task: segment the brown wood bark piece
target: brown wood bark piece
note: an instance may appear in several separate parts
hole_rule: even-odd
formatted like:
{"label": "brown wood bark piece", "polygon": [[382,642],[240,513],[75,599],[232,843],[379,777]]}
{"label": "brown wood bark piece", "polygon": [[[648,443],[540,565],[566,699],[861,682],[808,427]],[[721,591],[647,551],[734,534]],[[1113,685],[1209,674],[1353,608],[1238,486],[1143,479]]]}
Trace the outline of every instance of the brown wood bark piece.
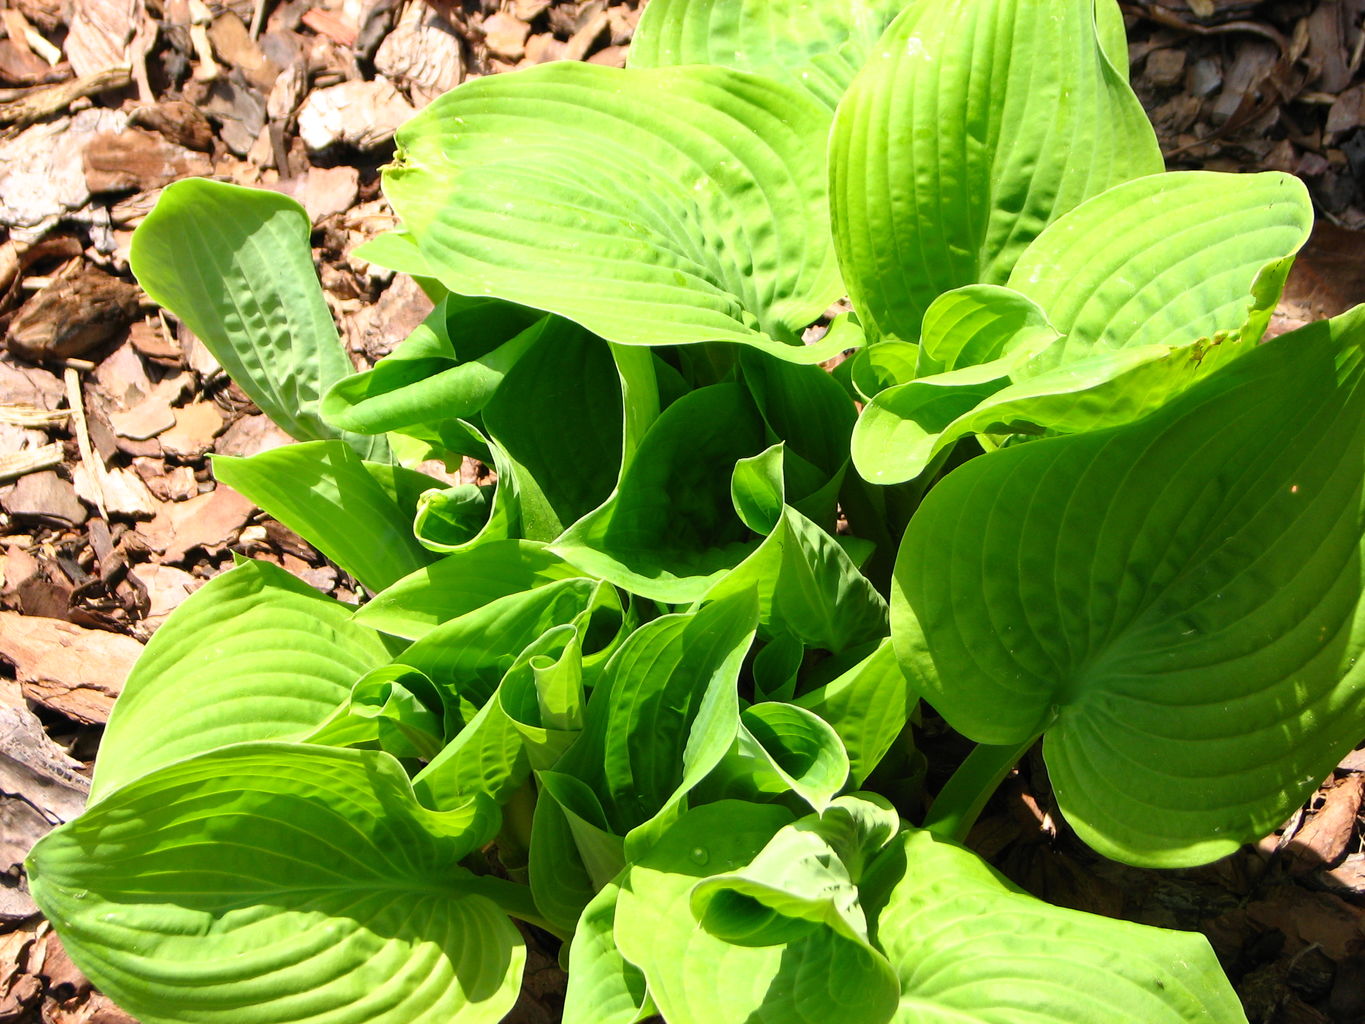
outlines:
{"label": "brown wood bark piece", "polygon": [[107,341],[116,333],[126,328],[137,315],[140,291],[135,286],[91,266],[84,266],[77,273],[54,282],[34,295],[20,310],[11,323],[6,339],[7,349],[19,356],[36,361],[80,356]]}
{"label": "brown wood bark piece", "polygon": [[1355,833],[1357,820],[1365,790],[1365,775],[1350,774],[1326,792],[1323,805],[1286,846],[1292,870],[1303,872],[1332,867],[1344,858]]}
{"label": "brown wood bark piece", "polygon": [[73,818],[83,810],[89,789],[88,781],[79,773],[81,763],[73,759],[47,736],[35,714],[25,707],[0,702],[0,812],[16,829],[0,829],[0,868],[8,873],[20,865],[34,842],[52,828]]}
{"label": "brown wood bark piece", "polygon": [[92,194],[133,191],[140,192],[161,187],[186,177],[211,175],[213,171],[213,163],[207,155],[175,144],[159,134],[137,128],[129,128],[119,133],[102,133],[91,139],[82,154],[87,186]]}
{"label": "brown wood bark piece", "polygon": [[129,636],[103,630],[89,629],[62,620],[21,615],[15,612],[0,612],[0,656],[14,665],[16,676],[26,697],[82,723],[95,724],[106,722],[114,701],[143,646]]}
{"label": "brown wood bark piece", "polygon": [[61,477],[52,469],[25,474],[12,484],[0,489],[0,504],[11,516],[75,526],[84,522],[88,514],[86,508],[79,500],[71,483]]}
{"label": "brown wood bark piece", "polygon": [[417,112],[384,77],[371,81],[353,81],[314,91],[304,102],[298,114],[298,132],[310,151],[318,152],[339,144],[352,147],[363,152],[375,150],[389,142],[398,128]]}
{"label": "brown wood bark piece", "polygon": [[160,552],[164,563],[181,563],[191,549],[198,548],[219,549],[233,542],[254,513],[254,506],[245,498],[225,486],[184,501],[163,505],[151,523],[137,523],[135,528],[153,550]]}

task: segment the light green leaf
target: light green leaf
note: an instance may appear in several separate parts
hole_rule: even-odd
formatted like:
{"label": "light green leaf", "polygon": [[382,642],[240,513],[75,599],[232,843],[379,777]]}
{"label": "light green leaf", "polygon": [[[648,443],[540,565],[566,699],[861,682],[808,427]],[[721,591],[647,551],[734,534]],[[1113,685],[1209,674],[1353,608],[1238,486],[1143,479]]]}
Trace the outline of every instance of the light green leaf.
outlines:
{"label": "light green leaf", "polygon": [[520,510],[521,534],[529,539],[549,542],[609,497],[620,473],[623,438],[622,385],[608,344],[565,320],[549,317],[553,329],[546,330],[513,367],[483,410],[482,419],[486,432],[504,455],[498,478],[514,477]]}
{"label": "light green leaf", "polygon": [[[1044,753],[1061,810],[1086,842],[1107,856],[1135,864],[1174,866],[1208,862],[1266,834],[1290,814],[1365,731],[1365,675],[1355,666],[1365,639],[1360,541],[1365,452],[1365,388],[1361,388],[1364,308],[1267,343],[1230,363],[1146,418],[1122,427],[1012,447],[957,469],[931,492],[907,531],[894,577],[893,636],[902,663],[919,675],[924,694],[954,727],[977,742],[1017,744],[1044,732]],[[938,672],[917,671],[927,653]]]}
{"label": "light green leaf", "polygon": [[442,811],[455,809],[471,802],[503,806],[530,775],[530,767],[519,731],[503,710],[496,691],[466,724],[412,780],[413,791],[423,806]]}
{"label": "light green leaf", "polygon": [[862,944],[844,938],[830,928],[814,927],[784,946],[747,946],[728,943],[697,926],[690,909],[692,888],[705,877],[742,870],[791,817],[781,807],[726,801],[697,807],[679,820],[639,861],[631,865],[621,884],[614,921],[615,939],[624,957],[642,970],[661,1015],[672,1024],[880,1024],[890,1019],[896,1005],[897,982],[885,960]]}
{"label": "light green leaf", "polygon": [[613,587],[591,579],[575,578],[555,581],[528,591],[507,595],[436,627],[404,650],[396,661],[420,670],[434,682],[477,707],[484,705],[523,650],[552,628],[574,622],[582,613],[604,609],[608,614],[620,612],[619,597]]}
{"label": "light green leaf", "polygon": [[366,468],[358,456],[341,441],[315,441],[272,449],[247,458],[215,456],[212,463],[216,479],[238,491],[276,519],[306,539],[371,591],[378,591],[429,562],[432,558],[413,537],[412,520]]}
{"label": "light green leaf", "polygon": [[646,7],[632,41],[628,64],[633,69],[699,64],[719,65],[796,83],[832,110],[887,26],[904,5],[903,0],[850,0],[812,5],[804,0],[659,0]]}
{"label": "light green leaf", "polygon": [[340,427],[372,434],[472,417],[482,409],[518,359],[549,330],[552,321],[532,311],[499,300],[448,297],[394,351],[379,361],[372,369],[337,382],[324,396],[321,408],[327,421]]}
{"label": "light green leaf", "polygon": [[1033,373],[1088,355],[1150,345],[1180,345],[1234,331],[1250,344],[1260,340],[1296,253],[1308,237],[1313,221],[1311,201],[1301,180],[1278,171],[1243,175],[1189,171],[1157,174],[1121,184],[1090,200],[1048,228],[1023,252],[1009,277],[1009,285],[1039,305],[1065,340],[1048,350]]}
{"label": "light green leaf", "polygon": [[643,973],[623,958],[616,944],[613,924],[621,885],[614,881],[599,891],[586,906],[575,931],[569,956],[569,978],[563,1014],[563,1024],[633,1024],[654,1013],[654,1008],[648,996]]}
{"label": "light green leaf", "polygon": [[798,333],[842,293],[828,236],[818,228],[829,221],[821,168],[829,112],[795,88],[723,68],[699,67],[629,70],[562,62],[468,82],[435,102],[399,131],[397,163],[384,173],[385,193],[440,282],[459,294],[498,297],[560,314],[613,343],[655,345],[724,341],[752,345],[791,361],[816,363],[835,353],[799,343]]}
{"label": "light green leaf", "polygon": [[[734,741],[739,721],[737,682],[741,665],[753,638],[757,610],[752,595],[745,593],[710,604],[695,613],[662,616],[638,628],[616,651],[593,689],[583,733],[556,765],[556,774],[571,776],[601,803],[600,824],[619,837],[633,831],[632,844],[642,844],[673,820],[685,795],[715,766]],[[576,799],[580,816],[595,813]]]}
{"label": "light green leaf", "polygon": [[741,387],[723,383],[691,392],[669,406],[653,424],[609,501],[574,525],[551,547],[555,552],[587,572],[643,596],[674,604],[700,599],[714,581],[740,561],[754,546],[743,523],[729,511],[729,474],[722,469],[765,449],[762,423]]}
{"label": "light green leaf", "polygon": [[354,683],[348,700],[314,731],[303,738],[304,742],[333,746],[383,750],[396,757],[430,759],[441,751],[444,735],[443,714],[444,702],[434,685],[420,672],[402,665],[386,665],[371,671]]}
{"label": "light green leaf", "polygon": [[[544,633],[537,642],[526,648],[504,677],[498,689],[502,709],[521,734],[532,768],[536,770],[549,770],[582,730],[584,694],[581,635],[577,624],[559,626]],[[576,621],[582,624],[588,615],[581,613]]]}
{"label": "light green leaf", "polygon": [[789,942],[810,932],[813,926],[826,926],[848,940],[863,945],[874,958],[878,955],[868,942],[868,926],[857,888],[864,869],[900,829],[899,817],[887,801],[869,794],[842,797],[818,813],[781,828],[749,864],[736,871],[709,877],[692,888],[690,899],[693,915],[710,934],[742,946],[768,946]]}
{"label": "light green leaf", "polygon": [[341,1024],[496,1024],[516,1001],[525,956],[521,937],[497,902],[528,901],[511,883],[471,875],[457,864],[478,839],[477,820],[467,808],[437,814],[419,806],[398,763],[383,753],[277,743],[250,743],[182,760],[126,785],[36,845],[27,866],[34,898],[59,930],[72,959],[104,991],[145,1024],[291,1024],[324,1020]]}
{"label": "light green leaf", "polygon": [[972,853],[923,831],[902,835],[905,874],[878,919],[877,940],[899,975],[902,996],[894,1024],[1016,1024],[1023,1019],[1041,1024],[1245,1024],[1246,1016],[1203,935],[1168,931],[1051,906],[1017,889]]}
{"label": "light green leaf", "polygon": [[554,799],[542,793],[535,802],[528,858],[528,879],[538,910],[565,934],[574,935],[574,942],[581,933],[580,916],[597,891],[578,851],[572,830],[565,813]]}
{"label": "light green leaf", "polygon": [[830,725],[842,740],[850,762],[850,777],[854,785],[861,785],[889,750],[904,728],[917,702],[918,694],[899,666],[888,638],[881,642],[872,653],[830,682],[795,698],[794,703],[813,712]]}
{"label": "light green leaf", "polygon": [[581,572],[538,543],[511,539],[494,541],[451,554],[404,576],[354,613],[357,622],[407,639],[419,639],[442,623],[462,616],[501,598],[553,582],[582,576]]}
{"label": "light green leaf", "polygon": [[[976,367],[983,382],[970,381],[964,368],[884,390],[869,404],[854,433],[853,456],[860,473],[877,483],[895,483],[923,474],[959,439],[970,434],[1072,433],[1136,420],[1260,340],[1296,252],[1306,239],[1312,223],[1311,205],[1301,182],[1285,174],[1234,175],[1176,171],[1124,183],[1077,207],[1043,232],[1023,254],[1006,288],[994,289],[1002,298],[1047,309],[1050,325],[1025,327],[1001,359]],[[970,288],[937,299],[926,316],[926,332],[937,311]],[[954,339],[972,334],[971,319],[940,333]],[[1048,345],[1051,327],[1064,336]]]}
{"label": "light green leaf", "polygon": [[760,802],[788,792],[794,793],[818,812],[823,811],[849,778],[849,759],[836,732],[815,714],[788,703],[764,702],[745,708],[740,714],[740,728],[734,745],[704,784],[708,798],[733,797]]}
{"label": "light green leaf", "polygon": [[204,179],[188,179],[166,187],[153,210],[134,233],[129,259],[134,275],[150,297],[180,318],[200,339],[232,378],[261,410],[295,439],[316,440],[341,436],[364,457],[382,460],[388,451],[383,439],[341,434],[319,416],[319,400],[330,386],[354,372],[325,302],[312,259],[309,217],[297,202],[279,193],[242,187]]}
{"label": "light green leaf", "polygon": [[247,561],[209,581],[176,609],[148,643],[125,684],[104,731],[90,796],[94,801],[167,763],[234,743],[272,739],[300,740],[347,702],[353,683],[367,672],[391,659],[377,633],[350,621],[351,608],[321,594],[283,570],[264,562]]}
{"label": "light green leaf", "polygon": [[1053,219],[1117,182],[1160,171],[1164,165],[1153,132],[1135,95],[1100,49],[1093,0],[984,0],[974,3],[913,3],[893,22],[841,102],[830,141],[830,199],[840,267],[864,326],[876,335],[914,341],[925,309],[937,295],[968,283],[1004,283],[1023,250]]}

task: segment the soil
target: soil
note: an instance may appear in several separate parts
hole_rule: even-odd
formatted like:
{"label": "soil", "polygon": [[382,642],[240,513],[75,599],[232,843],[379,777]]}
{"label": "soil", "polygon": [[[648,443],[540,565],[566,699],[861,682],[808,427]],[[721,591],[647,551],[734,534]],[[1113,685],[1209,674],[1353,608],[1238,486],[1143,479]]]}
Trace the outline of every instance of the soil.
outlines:
{"label": "soil", "polygon": [[[313,216],[315,253],[329,303],[358,364],[371,364],[403,338],[430,308],[412,282],[355,259],[355,246],[394,224],[377,184],[397,124],[462,79],[561,58],[622,65],[640,11],[634,0],[109,0],[0,0],[0,498],[0,1023],[117,1024],[131,1021],[81,977],[28,897],[20,865],[31,842],[81,809],[103,722],[140,647],[175,607],[240,553],[271,560],[345,601],[357,588],[307,543],[212,481],[209,453],[250,454],[285,442],[188,331],[146,301],[128,273],[128,238],[166,183],[196,173],[288,192]],[[1365,0],[1164,0],[1122,4],[1130,31],[1132,76],[1172,168],[1291,171],[1308,182],[1320,223],[1299,261],[1274,329],[1283,330],[1365,301]],[[1008,780],[970,841],[1029,891],[1065,906],[1208,934],[1255,1024],[1362,1024],[1365,1020],[1365,750],[1356,750],[1287,824],[1263,842],[1204,869],[1156,873],[1122,867],[1092,855],[1060,821],[1036,753]],[[514,1022],[557,1021],[563,981],[546,937],[529,931],[533,965]],[[961,740],[929,718],[921,738],[934,764],[952,766],[961,756]]]}

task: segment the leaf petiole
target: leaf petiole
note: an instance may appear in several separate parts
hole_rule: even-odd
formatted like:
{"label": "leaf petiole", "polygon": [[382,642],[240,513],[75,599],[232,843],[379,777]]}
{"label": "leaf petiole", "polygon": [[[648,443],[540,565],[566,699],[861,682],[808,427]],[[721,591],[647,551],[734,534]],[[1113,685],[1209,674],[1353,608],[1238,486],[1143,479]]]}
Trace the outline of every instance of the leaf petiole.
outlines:
{"label": "leaf petiole", "polygon": [[1018,744],[992,745],[978,744],[953,774],[936,797],[921,827],[945,839],[962,844],[989,799],[1012,768],[1037,739],[1036,735]]}

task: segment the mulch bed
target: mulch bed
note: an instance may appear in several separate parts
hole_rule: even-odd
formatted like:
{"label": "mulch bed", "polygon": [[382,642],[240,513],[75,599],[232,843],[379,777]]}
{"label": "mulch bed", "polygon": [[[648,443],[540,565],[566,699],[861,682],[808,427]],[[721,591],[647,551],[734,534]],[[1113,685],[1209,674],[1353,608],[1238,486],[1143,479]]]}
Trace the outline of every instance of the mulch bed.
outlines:
{"label": "mulch bed", "polygon": [[[195,337],[147,301],[128,274],[128,238],[168,182],[195,174],[284,191],[300,200],[313,218],[315,252],[328,301],[357,362],[372,364],[419,322],[430,306],[412,282],[354,258],[355,247],[395,223],[377,183],[397,126],[437,95],[468,78],[564,58],[621,66],[640,11],[634,0],[230,0],[11,0],[0,14],[0,500],[0,1023],[123,1024],[131,1020],[85,982],[27,896],[20,864],[32,841],[81,809],[103,722],[141,645],[175,607],[240,553],[273,561],[341,600],[354,600],[357,587],[308,544],[212,480],[208,454],[250,455],[288,440],[242,395]],[[1130,30],[1133,81],[1155,123],[1171,168],[1290,171],[1308,182],[1321,223],[1298,265],[1276,329],[1341,311],[1365,297],[1365,29],[1365,0],[1164,0],[1122,4]],[[1031,757],[1008,782],[974,832],[972,843],[1026,888],[1059,904],[1208,934],[1256,1024],[1361,1024],[1365,1016],[1365,863],[1361,824],[1365,752],[1356,751],[1278,834],[1212,866],[1183,872],[1145,872],[1102,861],[1073,838],[1054,809],[1040,762]],[[532,948],[533,967],[514,1021],[555,1021],[562,980],[550,948]],[[922,742],[950,764],[960,740],[928,721]]]}

